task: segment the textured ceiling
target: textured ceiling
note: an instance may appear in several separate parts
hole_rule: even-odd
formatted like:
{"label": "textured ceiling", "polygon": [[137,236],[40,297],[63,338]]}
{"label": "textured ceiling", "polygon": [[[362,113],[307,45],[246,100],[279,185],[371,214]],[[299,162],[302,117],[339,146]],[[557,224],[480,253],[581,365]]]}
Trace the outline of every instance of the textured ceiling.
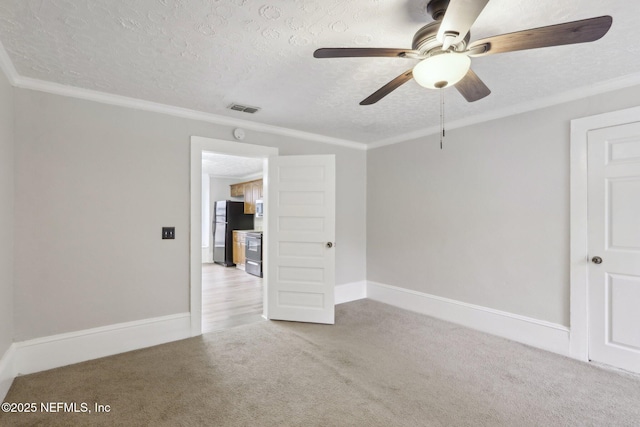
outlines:
{"label": "textured ceiling", "polygon": [[259,158],[250,158],[219,154],[208,152],[203,152],[202,157],[202,168],[203,172],[215,177],[236,178],[245,178],[261,174],[263,170],[263,159]]}
{"label": "textured ceiling", "polygon": [[[373,106],[358,106],[359,101],[416,64],[415,60],[395,58],[313,59],[312,52],[319,47],[380,47],[409,48],[414,33],[431,19],[424,10],[426,1],[402,0],[4,0],[0,1],[0,39],[20,76],[156,102],[213,114],[364,143],[374,143],[435,126],[439,123],[439,95],[410,81]],[[473,58],[472,67],[492,90],[491,96],[470,105],[453,89],[446,89],[446,120],[465,119],[602,83],[640,73],[639,25],[640,3],[636,0],[536,0],[491,0],[472,28],[471,39],[608,14],[613,16],[613,27],[603,39],[592,43]],[[262,108],[255,116],[225,109],[231,102]]]}

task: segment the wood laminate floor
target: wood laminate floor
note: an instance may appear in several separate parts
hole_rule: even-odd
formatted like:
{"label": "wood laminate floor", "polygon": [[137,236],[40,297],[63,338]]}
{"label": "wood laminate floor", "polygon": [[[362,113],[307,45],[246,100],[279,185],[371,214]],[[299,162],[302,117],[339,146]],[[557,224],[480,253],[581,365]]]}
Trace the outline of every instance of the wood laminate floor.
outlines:
{"label": "wood laminate floor", "polygon": [[256,277],[234,267],[226,267],[212,263],[204,263],[202,267],[202,333],[229,328],[240,325],[262,321],[263,303],[262,278]]}

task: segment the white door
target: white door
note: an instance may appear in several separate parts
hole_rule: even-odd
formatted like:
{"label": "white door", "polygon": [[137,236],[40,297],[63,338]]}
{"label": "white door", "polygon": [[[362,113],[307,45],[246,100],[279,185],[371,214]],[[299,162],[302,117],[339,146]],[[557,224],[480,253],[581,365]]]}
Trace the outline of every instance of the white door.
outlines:
{"label": "white door", "polygon": [[266,252],[268,287],[267,293],[266,312],[269,319],[334,324],[335,252],[334,246],[335,234],[335,155],[315,155],[310,156],[286,156],[269,158],[267,178],[268,192],[266,211],[269,232]]}
{"label": "white door", "polygon": [[588,277],[589,359],[631,371],[640,372],[640,122],[589,131],[588,137],[588,252],[589,260]]}

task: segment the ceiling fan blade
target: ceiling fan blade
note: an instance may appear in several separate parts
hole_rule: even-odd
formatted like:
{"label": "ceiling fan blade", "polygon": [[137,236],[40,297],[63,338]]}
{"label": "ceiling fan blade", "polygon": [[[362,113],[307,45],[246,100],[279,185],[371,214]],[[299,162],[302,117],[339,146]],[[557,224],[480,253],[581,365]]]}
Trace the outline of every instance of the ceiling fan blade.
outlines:
{"label": "ceiling fan blade", "polygon": [[469,69],[464,78],[454,85],[455,87],[468,102],[473,102],[481,99],[489,95],[491,91],[473,70]]}
{"label": "ceiling fan blade", "polygon": [[600,39],[607,33],[612,23],[612,17],[607,15],[588,19],[575,21],[495,36],[475,41],[469,45],[468,54],[474,57],[529,49],[590,42]]}
{"label": "ceiling fan blade", "polygon": [[443,43],[442,49],[445,50],[451,46],[460,42],[466,37],[471,27],[487,4],[489,0],[451,0],[447,8],[439,28],[437,35],[437,40]]}
{"label": "ceiling fan blade", "polygon": [[316,50],[313,55],[316,58],[328,58],[351,57],[402,57],[409,56],[413,54],[418,54],[419,52],[409,49],[376,48],[322,48]]}
{"label": "ceiling fan blade", "polygon": [[379,89],[367,98],[360,102],[360,105],[370,105],[375,103],[408,81],[412,78],[412,69],[402,74],[391,81]]}

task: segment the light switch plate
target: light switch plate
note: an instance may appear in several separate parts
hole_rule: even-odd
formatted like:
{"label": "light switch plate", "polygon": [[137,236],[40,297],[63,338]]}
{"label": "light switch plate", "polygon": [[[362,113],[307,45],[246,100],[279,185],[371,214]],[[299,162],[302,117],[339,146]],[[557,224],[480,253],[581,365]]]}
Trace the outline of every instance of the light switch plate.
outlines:
{"label": "light switch plate", "polygon": [[175,239],[175,227],[162,227],[162,239]]}

